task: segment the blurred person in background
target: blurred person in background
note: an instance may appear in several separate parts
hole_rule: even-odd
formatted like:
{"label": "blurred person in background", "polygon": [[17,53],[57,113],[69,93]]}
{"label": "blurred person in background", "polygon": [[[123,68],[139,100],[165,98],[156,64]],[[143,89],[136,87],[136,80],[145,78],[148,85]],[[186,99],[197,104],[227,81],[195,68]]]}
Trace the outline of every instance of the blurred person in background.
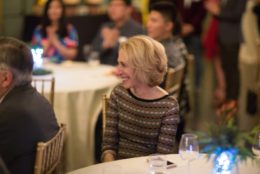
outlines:
{"label": "blurred person in background", "polygon": [[[253,127],[260,124],[260,114],[259,110],[260,104],[253,100],[248,100],[248,95],[249,91],[256,93],[259,98],[260,90],[260,48],[260,44],[258,39],[260,39],[260,34],[259,32],[257,15],[254,12],[255,8],[258,4],[257,0],[247,0],[246,8],[242,16],[241,26],[242,26],[243,41],[240,46],[239,57],[240,79],[240,92],[239,107],[239,111],[238,124],[240,129],[244,130],[248,130]],[[255,113],[248,111],[248,106],[255,107],[259,109]]]}
{"label": "blurred person in background", "polygon": [[168,59],[168,66],[173,68],[179,65],[184,63],[185,56],[187,56],[188,52],[185,45],[180,36],[180,32],[181,28],[180,23],[177,12],[173,3],[165,1],[161,1],[159,2],[153,3],[150,8],[150,12],[148,17],[148,21],[146,26],[147,28],[147,35],[158,41],[165,47],[166,54]]}
{"label": "blurred person in background", "polygon": [[167,59],[163,45],[147,36],[135,36],[130,38],[126,42],[122,42],[119,49],[118,64],[119,77],[122,79],[122,83],[114,88],[109,98],[107,117],[102,149],[102,161],[110,161],[127,158],[143,156],[156,153],[166,154],[173,153],[176,147],[175,138],[179,121],[179,109],[177,101],[174,97],[170,96],[167,92],[158,86],[162,82],[167,70]]}
{"label": "blurred person in background", "polygon": [[[180,36],[181,32],[181,26],[178,14],[176,9],[173,3],[168,1],[162,1],[151,4],[150,8],[150,12],[148,17],[147,28],[147,35],[160,42],[164,46],[166,53],[168,61],[168,67],[174,68],[179,65],[183,64],[187,65],[186,60],[187,60],[188,52],[185,44]],[[178,96],[178,100],[180,107],[180,116],[181,120],[178,126],[177,138],[178,142],[184,132],[185,123],[184,119],[185,115],[189,110],[189,102],[187,90],[185,81],[187,74],[187,68],[185,65],[184,76],[181,85],[180,93]],[[166,84],[164,83],[160,85],[163,87]]]}
{"label": "blurred person in background", "polygon": [[[214,93],[214,102],[213,100],[216,109],[218,110],[225,101],[225,87],[226,89],[224,73],[221,64],[219,49],[218,38],[218,21],[216,17],[210,13],[209,12],[210,17],[208,26],[204,33],[203,42],[203,46],[204,50],[203,50],[205,58],[213,64],[216,80],[216,85]],[[219,2],[219,0],[206,0],[209,1],[214,1]]]}
{"label": "blurred person in background", "polygon": [[218,34],[218,40],[220,48],[221,65],[224,72],[226,88],[225,87],[226,100],[223,104],[228,108],[237,108],[238,106],[239,89],[240,83],[240,76],[238,60],[239,54],[240,44],[242,40],[241,25],[241,18],[245,8],[246,0],[221,0],[220,2],[214,1],[205,1],[205,8],[216,17],[219,23]]}
{"label": "blurred person in background", "polygon": [[194,78],[195,92],[199,92],[200,91],[202,72],[203,67],[202,50],[202,41],[201,43],[202,30],[204,19],[206,15],[206,11],[204,7],[203,0],[173,0],[173,2],[175,2],[178,12],[179,11],[182,24],[182,26],[181,35],[188,48],[189,52],[194,55],[194,64],[195,62],[194,71]]}
{"label": "blurred person in background", "polygon": [[131,13],[132,9],[131,0],[110,0],[108,6],[108,15],[111,21],[103,24],[100,30],[95,38],[92,43],[92,51],[98,52],[100,57],[100,62],[103,64],[113,65],[117,65],[117,58],[118,54],[119,42],[124,41],[129,37],[140,34],[143,34],[144,32],[141,24],[135,21],[131,17]]}
{"label": "blurred person in background", "polygon": [[13,38],[5,37],[1,37],[0,40],[0,116],[0,155],[5,163],[11,174],[33,174],[36,152],[37,142],[42,141],[47,141],[55,135],[59,129],[55,115],[52,107],[45,97],[40,94],[31,86],[33,62],[31,51],[26,45],[26,44]]}
{"label": "blurred person in background", "polygon": [[50,58],[55,62],[60,62],[64,60],[74,60],[77,55],[78,40],[78,36],[77,32],[75,28],[72,24],[66,22],[65,15],[65,7],[62,0],[48,0],[45,5],[44,10],[42,21],[42,24],[36,28],[33,34],[32,41],[32,47],[42,47],[44,52],[42,56]]}

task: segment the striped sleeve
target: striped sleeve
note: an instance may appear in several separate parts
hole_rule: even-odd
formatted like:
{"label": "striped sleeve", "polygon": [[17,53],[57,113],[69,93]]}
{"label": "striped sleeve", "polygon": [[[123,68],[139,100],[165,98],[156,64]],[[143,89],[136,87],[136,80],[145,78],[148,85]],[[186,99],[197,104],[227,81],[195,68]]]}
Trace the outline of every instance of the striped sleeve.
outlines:
{"label": "striped sleeve", "polygon": [[114,152],[112,153],[113,155],[117,154],[118,148],[118,115],[117,102],[115,90],[111,93],[111,94],[108,105],[108,109],[106,123],[106,127],[103,140],[102,152],[105,153],[107,151]]}
{"label": "striped sleeve", "polygon": [[160,130],[157,147],[157,152],[160,153],[164,154],[173,153],[174,151],[176,134],[179,121],[179,108],[178,104],[176,100],[174,100],[174,102],[170,107],[167,113],[163,116]]}

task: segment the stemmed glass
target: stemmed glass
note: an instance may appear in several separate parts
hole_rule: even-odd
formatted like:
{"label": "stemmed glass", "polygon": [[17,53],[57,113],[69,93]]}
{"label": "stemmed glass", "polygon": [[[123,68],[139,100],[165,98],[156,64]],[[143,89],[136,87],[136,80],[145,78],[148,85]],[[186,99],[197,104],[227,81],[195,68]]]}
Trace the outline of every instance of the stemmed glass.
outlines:
{"label": "stemmed glass", "polygon": [[198,140],[197,136],[193,134],[187,133],[182,135],[181,140],[179,146],[179,153],[181,157],[183,160],[187,160],[188,164],[188,173],[190,173],[190,162],[198,158],[199,154],[199,147]]}
{"label": "stemmed glass", "polygon": [[[254,143],[252,147],[252,151],[256,157],[257,158],[260,160],[260,132],[257,132],[255,136]],[[257,169],[259,174],[260,174],[260,168],[258,165],[258,169]]]}

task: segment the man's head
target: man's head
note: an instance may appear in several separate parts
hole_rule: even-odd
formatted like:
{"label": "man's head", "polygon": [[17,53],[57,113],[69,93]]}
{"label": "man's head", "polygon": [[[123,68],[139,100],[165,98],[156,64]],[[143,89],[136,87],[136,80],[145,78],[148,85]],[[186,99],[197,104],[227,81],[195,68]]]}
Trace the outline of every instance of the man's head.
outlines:
{"label": "man's head", "polygon": [[180,23],[178,17],[177,11],[173,3],[165,1],[161,1],[152,4],[150,9],[149,18],[147,24],[147,31],[149,36],[157,40],[165,39],[173,34],[174,35],[179,34],[180,30]]}
{"label": "man's head", "polygon": [[132,8],[131,3],[132,5],[131,0],[111,0],[109,1],[108,10],[108,14],[111,20],[115,22],[119,22],[124,21],[129,18],[129,17],[131,13]]}
{"label": "man's head", "polygon": [[31,82],[31,77],[33,65],[33,58],[30,50],[25,43],[22,42],[16,39],[9,37],[0,37],[0,97],[2,97],[5,93],[7,91],[13,86],[17,86],[25,84]]}

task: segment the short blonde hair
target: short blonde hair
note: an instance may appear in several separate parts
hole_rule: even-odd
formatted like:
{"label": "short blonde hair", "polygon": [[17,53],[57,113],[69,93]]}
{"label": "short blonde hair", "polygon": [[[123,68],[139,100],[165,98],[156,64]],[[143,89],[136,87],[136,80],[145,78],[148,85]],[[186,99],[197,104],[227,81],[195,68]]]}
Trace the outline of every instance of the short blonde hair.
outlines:
{"label": "short blonde hair", "polygon": [[134,77],[138,80],[142,82],[143,82],[149,86],[155,86],[161,84],[167,71],[167,57],[165,51],[165,50],[162,44],[147,36],[141,35],[137,36],[135,36],[130,38],[126,41],[121,43],[120,46],[120,50],[124,52],[126,54],[126,58],[130,65],[135,69],[134,73]]}

